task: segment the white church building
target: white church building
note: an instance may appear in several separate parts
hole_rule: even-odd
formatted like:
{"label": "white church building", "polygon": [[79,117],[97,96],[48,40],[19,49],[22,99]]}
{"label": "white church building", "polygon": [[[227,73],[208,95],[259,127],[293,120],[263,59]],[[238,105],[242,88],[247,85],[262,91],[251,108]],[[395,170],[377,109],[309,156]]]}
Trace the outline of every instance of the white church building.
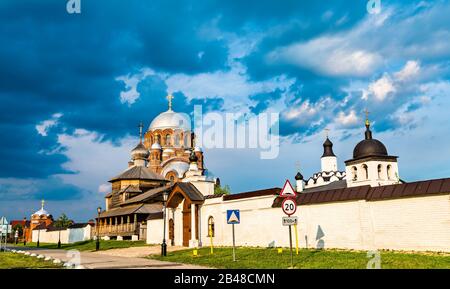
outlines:
{"label": "white church building", "polygon": [[[295,214],[299,221],[295,234],[299,247],[308,248],[336,248],[370,250],[382,249],[450,252],[450,178],[420,181],[408,183],[401,180],[396,156],[389,155],[386,146],[380,141],[373,138],[369,120],[366,119],[364,137],[354,148],[352,158],[345,162],[345,170],[339,171],[337,158],[333,151],[333,144],[327,136],[323,145],[324,150],[321,160],[321,170],[306,180],[299,171],[295,176],[298,208]],[[120,233],[114,234],[114,226],[126,226],[135,230],[130,233],[133,239],[145,239],[148,244],[161,244],[163,237],[169,246],[201,247],[206,246],[232,246],[232,229],[226,219],[227,210],[240,210],[240,224],[235,225],[236,241],[237,246],[289,246],[288,230],[282,223],[280,188],[273,188],[227,195],[214,194],[214,189],[220,182],[208,175],[200,148],[195,146],[193,141],[177,145],[181,154],[186,154],[182,160],[179,156],[178,162],[189,162],[187,166],[176,166],[175,181],[168,170],[151,171],[152,165],[156,167],[155,160],[152,156],[155,147],[166,152],[175,150],[173,142],[168,141],[161,147],[159,138],[155,132],[157,128],[151,125],[146,135],[152,135],[151,142],[138,145],[132,153],[133,158],[125,172],[112,180],[113,188],[106,198],[107,208],[98,221],[105,238],[125,238]],[[157,116],[159,126],[170,128],[188,135],[187,127],[178,128],[172,123],[163,124]],[[163,167],[172,162],[168,155],[162,162]],[[131,177],[129,171],[140,171]],[[167,202],[162,201],[166,192]],[[170,103],[168,112],[173,113]],[[135,222],[129,220],[134,215]],[[158,174],[164,171],[167,175]]]}

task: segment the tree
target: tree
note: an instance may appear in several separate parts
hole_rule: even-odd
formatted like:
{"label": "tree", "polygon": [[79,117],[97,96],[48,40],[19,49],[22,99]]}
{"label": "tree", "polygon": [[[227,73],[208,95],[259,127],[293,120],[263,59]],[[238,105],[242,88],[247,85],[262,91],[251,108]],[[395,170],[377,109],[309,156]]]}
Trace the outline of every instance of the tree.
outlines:
{"label": "tree", "polygon": [[231,190],[229,186],[227,185],[223,186],[224,187],[220,186],[216,186],[214,189],[214,194],[220,194],[227,195],[231,194]]}
{"label": "tree", "polygon": [[74,221],[69,220],[69,219],[64,213],[54,222],[54,226],[60,228],[66,228],[70,226],[73,222]]}
{"label": "tree", "polygon": [[16,231],[18,231],[19,236],[22,236],[23,232],[23,228],[22,224],[17,224],[12,228],[15,234]]}

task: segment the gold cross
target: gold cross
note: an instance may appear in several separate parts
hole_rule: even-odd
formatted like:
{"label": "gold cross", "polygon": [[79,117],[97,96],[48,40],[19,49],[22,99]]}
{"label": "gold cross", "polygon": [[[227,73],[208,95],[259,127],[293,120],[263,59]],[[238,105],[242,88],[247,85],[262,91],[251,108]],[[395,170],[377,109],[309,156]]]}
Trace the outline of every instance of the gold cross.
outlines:
{"label": "gold cross", "polygon": [[172,108],[172,101],[174,97],[173,95],[169,93],[169,96],[168,94],[167,98],[169,102],[168,105],[169,105],[169,109],[171,112]]}
{"label": "gold cross", "polygon": [[42,210],[44,208],[45,200],[44,202],[44,198],[41,202]]}
{"label": "gold cross", "polygon": [[364,112],[365,112],[366,117],[366,121],[365,122],[366,126],[370,125],[369,118],[369,112],[367,108],[366,108]]}

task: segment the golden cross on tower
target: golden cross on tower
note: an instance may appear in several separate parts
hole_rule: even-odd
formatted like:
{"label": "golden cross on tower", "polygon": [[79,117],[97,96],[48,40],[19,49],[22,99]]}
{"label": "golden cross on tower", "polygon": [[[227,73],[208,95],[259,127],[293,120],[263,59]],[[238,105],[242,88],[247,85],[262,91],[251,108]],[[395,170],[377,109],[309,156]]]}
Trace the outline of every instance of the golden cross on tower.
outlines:
{"label": "golden cross on tower", "polygon": [[41,209],[45,208],[44,207],[45,202],[44,198],[41,202]]}
{"label": "golden cross on tower", "polygon": [[169,104],[168,102],[169,107],[169,111],[173,110],[172,109],[172,101],[174,97],[173,95],[169,93],[169,95],[167,95],[167,97]]}
{"label": "golden cross on tower", "polygon": [[139,131],[140,143],[142,143],[142,137],[143,125],[142,121],[141,121],[138,127],[139,127]]}
{"label": "golden cross on tower", "polygon": [[370,125],[369,117],[369,113],[370,113],[367,108],[364,110],[366,116],[365,125],[368,126]]}

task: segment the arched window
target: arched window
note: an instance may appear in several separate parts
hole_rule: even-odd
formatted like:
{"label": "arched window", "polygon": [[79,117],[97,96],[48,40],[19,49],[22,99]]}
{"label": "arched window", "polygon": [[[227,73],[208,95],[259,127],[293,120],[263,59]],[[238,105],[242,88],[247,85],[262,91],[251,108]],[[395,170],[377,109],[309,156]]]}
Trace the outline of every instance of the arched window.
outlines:
{"label": "arched window", "polygon": [[377,168],[378,174],[378,179],[382,179],[382,166],[380,163]]}
{"label": "arched window", "polygon": [[392,178],[392,167],[393,166],[389,165],[387,167],[387,176],[390,181]]}
{"label": "arched window", "polygon": [[213,237],[215,236],[214,223],[214,219],[211,215],[208,219],[208,233],[207,237]]}
{"label": "arched window", "polygon": [[352,168],[352,180],[355,181],[358,179],[357,173],[357,169],[354,165]]}
{"label": "arched window", "polygon": [[174,141],[174,145],[178,147],[180,144],[180,136],[181,135],[177,134],[176,133]]}
{"label": "arched window", "polygon": [[365,164],[362,165],[363,175],[366,180],[369,178],[368,175],[369,177],[368,172],[368,166]]}
{"label": "arched window", "polygon": [[171,135],[169,134],[167,134],[165,138],[165,144],[166,146],[170,146],[171,144]]}

